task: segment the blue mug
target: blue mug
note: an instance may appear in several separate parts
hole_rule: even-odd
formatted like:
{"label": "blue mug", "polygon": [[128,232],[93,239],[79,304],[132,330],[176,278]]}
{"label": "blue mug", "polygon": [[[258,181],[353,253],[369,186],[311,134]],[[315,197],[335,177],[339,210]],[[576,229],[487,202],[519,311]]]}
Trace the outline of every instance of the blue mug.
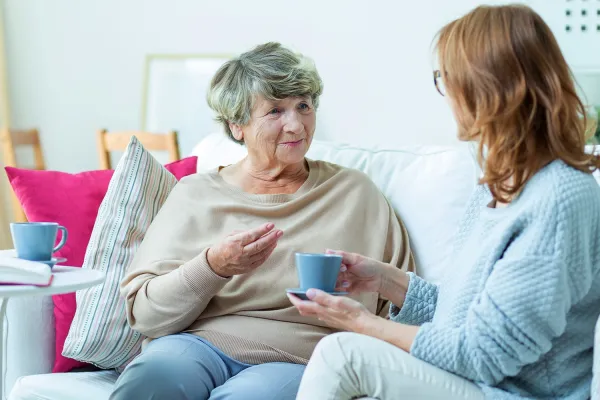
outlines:
{"label": "blue mug", "polygon": [[301,290],[307,290],[313,288],[322,290],[328,292],[334,292],[335,286],[340,269],[342,260],[342,256],[334,254],[296,253],[295,256],[297,271]]}
{"label": "blue mug", "polygon": [[[61,249],[65,244],[68,237],[68,233],[66,228],[56,223],[48,222],[28,222],[24,223],[11,223],[10,225],[13,242],[18,258],[33,261],[51,261],[53,253]],[[55,246],[58,230],[62,231],[62,237],[60,243]]]}

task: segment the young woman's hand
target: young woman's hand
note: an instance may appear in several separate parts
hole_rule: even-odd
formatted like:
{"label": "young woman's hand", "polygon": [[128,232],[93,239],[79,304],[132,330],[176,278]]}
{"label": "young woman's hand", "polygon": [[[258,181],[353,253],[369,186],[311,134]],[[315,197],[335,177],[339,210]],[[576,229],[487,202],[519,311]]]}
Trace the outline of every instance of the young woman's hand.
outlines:
{"label": "young woman's hand", "polygon": [[380,292],[382,285],[384,275],[389,265],[384,263],[358,254],[332,250],[325,250],[329,254],[336,254],[342,256],[342,263],[336,286],[336,291],[345,291],[350,293],[373,292]]}
{"label": "young woman's hand", "polygon": [[298,310],[301,315],[316,318],[321,321],[325,322],[328,326],[341,330],[361,333],[362,332],[370,331],[378,317],[368,311],[364,305],[350,298],[334,296],[320,290],[314,289],[308,289],[307,294],[308,300],[302,300],[293,294],[288,294],[288,297],[292,303]]}

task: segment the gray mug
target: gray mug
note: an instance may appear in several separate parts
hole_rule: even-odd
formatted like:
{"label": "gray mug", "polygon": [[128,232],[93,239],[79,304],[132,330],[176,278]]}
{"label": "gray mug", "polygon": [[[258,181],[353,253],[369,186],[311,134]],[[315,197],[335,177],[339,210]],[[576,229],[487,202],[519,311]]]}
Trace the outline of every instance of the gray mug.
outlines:
{"label": "gray mug", "polygon": [[342,260],[342,256],[334,254],[304,253],[296,253],[295,256],[297,271],[301,290],[307,290],[312,288],[322,290],[328,292],[334,292],[335,286],[340,269]]}

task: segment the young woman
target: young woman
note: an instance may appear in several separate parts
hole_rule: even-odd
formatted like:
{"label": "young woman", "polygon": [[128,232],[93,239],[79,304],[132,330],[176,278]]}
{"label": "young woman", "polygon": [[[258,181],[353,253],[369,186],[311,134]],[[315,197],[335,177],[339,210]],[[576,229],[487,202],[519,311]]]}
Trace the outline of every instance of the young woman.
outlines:
{"label": "young woman", "polygon": [[413,274],[360,255],[339,252],[344,258],[338,286],[353,293],[377,292],[391,301],[391,321],[375,316],[350,298],[333,297],[315,290],[309,294],[310,302],[289,297],[303,315],[311,315],[347,332],[327,336],[318,344],[302,379],[298,399],[350,399],[368,395],[376,398],[503,399],[534,398],[589,399],[592,374],[593,332],[600,310],[600,188],[590,173],[600,166],[600,159],[584,152],[586,131],[585,109],[575,90],[570,70],[549,27],[534,11],[524,6],[479,7],[441,29],[436,46],[440,67],[434,74],[437,88],[448,99],[458,123],[460,140],[477,142],[483,174],[459,227],[454,254],[442,285],[434,285]]}

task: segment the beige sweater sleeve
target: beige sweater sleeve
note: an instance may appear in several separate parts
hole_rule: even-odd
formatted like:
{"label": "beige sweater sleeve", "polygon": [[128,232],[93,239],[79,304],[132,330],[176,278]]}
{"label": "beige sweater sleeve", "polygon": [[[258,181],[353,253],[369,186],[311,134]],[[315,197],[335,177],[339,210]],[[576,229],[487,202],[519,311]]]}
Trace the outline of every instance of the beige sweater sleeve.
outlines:
{"label": "beige sweater sleeve", "polygon": [[133,329],[150,338],[155,338],[179,332],[187,328],[197,319],[213,296],[222,289],[229,279],[223,278],[214,273],[207,262],[206,255],[207,249],[199,249],[190,242],[189,236],[192,213],[186,212],[186,207],[190,206],[184,182],[180,182],[173,190],[150,226],[121,285],[121,294],[125,298],[128,321]]}

